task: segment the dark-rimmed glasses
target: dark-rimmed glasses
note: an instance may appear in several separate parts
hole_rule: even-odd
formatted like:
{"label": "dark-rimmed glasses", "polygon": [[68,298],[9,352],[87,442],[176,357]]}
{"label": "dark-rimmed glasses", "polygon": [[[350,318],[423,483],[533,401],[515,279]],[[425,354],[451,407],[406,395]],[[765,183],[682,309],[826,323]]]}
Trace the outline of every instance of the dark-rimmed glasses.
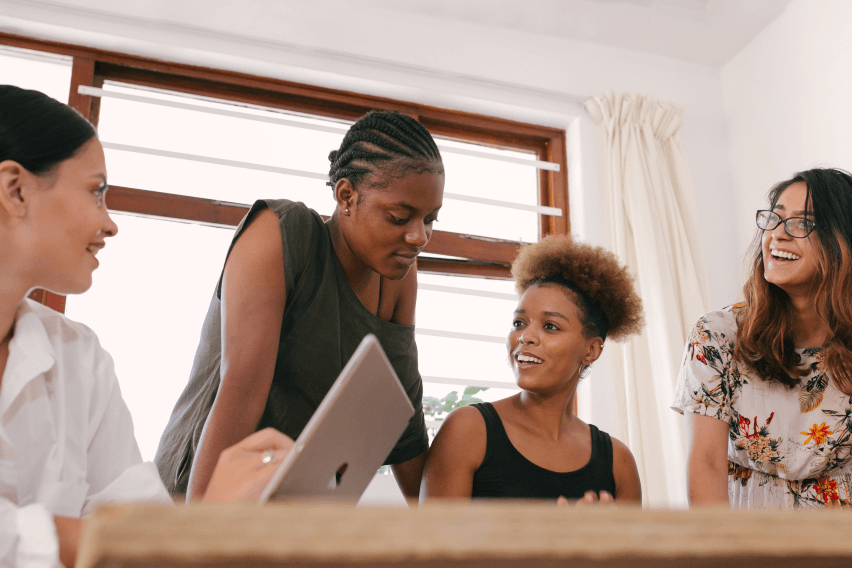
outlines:
{"label": "dark-rimmed glasses", "polygon": [[764,231],[773,231],[779,224],[783,223],[785,231],[788,235],[794,238],[805,238],[812,232],[815,227],[815,222],[809,219],[800,217],[791,217],[783,220],[778,214],[770,210],[758,210],[756,216],[756,223],[758,228]]}

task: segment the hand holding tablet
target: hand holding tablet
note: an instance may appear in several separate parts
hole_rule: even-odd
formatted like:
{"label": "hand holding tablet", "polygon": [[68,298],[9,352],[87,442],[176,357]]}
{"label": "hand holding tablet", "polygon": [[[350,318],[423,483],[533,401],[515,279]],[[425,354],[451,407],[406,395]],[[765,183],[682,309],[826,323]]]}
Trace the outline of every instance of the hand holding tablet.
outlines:
{"label": "hand holding tablet", "polygon": [[298,500],[357,501],[389,454],[414,414],[414,409],[395,372],[376,337],[371,334],[366,336],[352,356],[258,499],[260,503],[270,500]]}

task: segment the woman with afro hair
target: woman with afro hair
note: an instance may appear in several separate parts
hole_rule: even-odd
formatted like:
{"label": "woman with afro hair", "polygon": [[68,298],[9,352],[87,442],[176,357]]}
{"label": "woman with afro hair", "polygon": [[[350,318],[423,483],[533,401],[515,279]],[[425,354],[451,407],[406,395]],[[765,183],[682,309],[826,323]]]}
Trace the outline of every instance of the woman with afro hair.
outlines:
{"label": "woman with afro hair", "polygon": [[422,497],[493,498],[580,500],[584,502],[640,502],[641,486],[633,455],[624,444],[579,419],[573,410],[577,385],[601,354],[607,337],[618,342],[638,332],[643,324],[642,304],[633,287],[633,279],[612,254],[604,249],[573,241],[568,235],[550,236],[521,250],[511,269],[520,296],[507,340],[508,358],[521,392],[506,399],[459,408],[447,416],[428,454],[421,492]]}

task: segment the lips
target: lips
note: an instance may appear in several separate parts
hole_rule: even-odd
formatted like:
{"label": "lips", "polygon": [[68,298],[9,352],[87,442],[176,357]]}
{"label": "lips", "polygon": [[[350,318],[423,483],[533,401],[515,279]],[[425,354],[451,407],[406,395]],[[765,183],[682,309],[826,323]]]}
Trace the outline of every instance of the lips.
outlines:
{"label": "lips", "polygon": [[789,261],[793,261],[800,260],[801,256],[791,252],[778,249],[770,248],[770,255],[775,259]]}
{"label": "lips", "polygon": [[99,262],[97,258],[96,258],[99,251],[105,247],[105,243],[95,243],[93,244],[89,244],[86,248],[87,252],[91,254],[97,266],[99,266]]}
{"label": "lips", "polygon": [[409,266],[413,265],[416,261],[417,257],[419,253],[396,253],[392,255],[395,260],[400,263]]}
{"label": "lips", "polygon": [[521,364],[540,365],[545,361],[528,353],[518,352],[513,355],[513,357],[517,363]]}

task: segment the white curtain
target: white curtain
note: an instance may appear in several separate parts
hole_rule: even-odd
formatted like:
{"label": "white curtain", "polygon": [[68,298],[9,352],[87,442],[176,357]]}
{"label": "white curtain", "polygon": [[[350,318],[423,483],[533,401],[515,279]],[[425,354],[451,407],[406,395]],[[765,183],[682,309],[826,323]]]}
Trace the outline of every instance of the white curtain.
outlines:
{"label": "white curtain", "polygon": [[586,102],[585,107],[600,130],[604,141],[604,195],[609,217],[610,247],[636,277],[638,292],[643,300],[647,326],[642,334],[624,344],[610,344],[607,349],[621,351],[613,359],[616,412],[620,412],[620,431],[610,433],[628,444],[637,461],[646,503],[652,506],[681,506],[686,504],[685,435],[682,417],[670,409],[686,337],[697,318],[709,308],[707,280],[699,242],[696,205],[687,160],[678,140],[686,108],[682,104],[660,102],[653,97],[633,93],[617,94],[608,92]]}

